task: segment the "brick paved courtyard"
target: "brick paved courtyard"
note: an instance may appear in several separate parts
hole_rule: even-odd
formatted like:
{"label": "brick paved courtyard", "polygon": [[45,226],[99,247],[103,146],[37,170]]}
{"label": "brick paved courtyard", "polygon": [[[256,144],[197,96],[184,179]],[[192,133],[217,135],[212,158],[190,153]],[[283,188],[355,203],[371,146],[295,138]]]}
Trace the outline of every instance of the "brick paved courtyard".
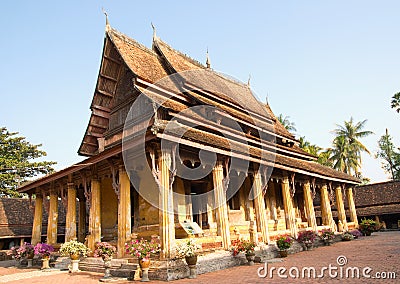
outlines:
{"label": "brick paved courtyard", "polygon": [[[269,271],[274,267],[272,281],[270,277],[262,278],[258,277],[257,272],[264,264],[257,264],[254,266],[241,266],[197,276],[197,279],[183,279],[172,282],[177,284],[198,283],[228,283],[230,284],[241,283],[338,283],[342,282],[351,283],[400,283],[400,231],[395,232],[383,232],[375,233],[370,237],[366,237],[349,242],[343,242],[337,243],[329,247],[322,247],[309,251],[291,255],[282,262],[273,263],[269,263],[267,269]],[[58,283],[81,284],[97,283],[102,274],[84,272],[73,274],[69,274],[63,271],[56,271],[48,273],[29,270],[10,268],[0,268],[0,279],[0,283],[47,283],[54,284]],[[343,267],[344,272],[346,268],[353,267],[359,267],[361,274],[363,268],[368,267],[373,268],[369,275],[373,276],[378,272],[396,272],[397,279],[350,279],[330,278],[328,269],[325,272],[325,277],[320,279],[310,279],[292,278],[287,271],[284,273],[288,278],[283,280],[277,276],[277,271],[280,266],[288,269],[296,266],[301,273],[302,268],[307,267],[315,267],[318,276],[321,272],[321,268],[331,266],[340,267],[337,262],[338,256],[345,256],[348,262]],[[119,281],[114,283],[130,283],[127,281]],[[152,281],[148,283],[164,283],[160,281]],[[295,267],[292,272],[296,272]],[[331,272],[336,273],[333,269]],[[264,273],[263,269],[260,273]]]}

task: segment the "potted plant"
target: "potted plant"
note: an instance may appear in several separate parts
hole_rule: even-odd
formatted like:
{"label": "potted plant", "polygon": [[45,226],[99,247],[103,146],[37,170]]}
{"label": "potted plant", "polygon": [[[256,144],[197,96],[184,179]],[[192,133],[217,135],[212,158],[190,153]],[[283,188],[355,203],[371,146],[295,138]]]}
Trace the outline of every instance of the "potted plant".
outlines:
{"label": "potted plant", "polygon": [[78,260],[80,256],[86,257],[88,252],[90,251],[88,247],[87,247],[82,243],[75,240],[71,240],[62,244],[59,251],[62,256],[68,256],[73,260]]}
{"label": "potted plant", "polygon": [[52,245],[45,243],[37,243],[34,247],[34,254],[40,256],[42,259],[42,268],[40,269],[48,269],[50,268],[49,264],[50,254],[54,251],[54,247]]}
{"label": "potted plant", "polygon": [[360,232],[361,231],[364,235],[365,236],[369,236],[374,232],[376,228],[377,222],[371,219],[368,219],[364,218],[359,225]]}
{"label": "potted plant", "polygon": [[82,256],[86,257],[89,250],[84,244],[75,240],[71,240],[61,245],[61,246],[59,251],[62,256],[69,256],[71,260],[72,265],[69,268],[71,273],[72,272],[79,272],[79,260],[80,256]]}
{"label": "potted plant", "polygon": [[281,257],[287,257],[288,253],[288,251],[292,245],[294,240],[293,239],[291,236],[286,235],[282,235],[281,237],[280,235],[276,241],[276,244],[278,248],[279,253]]}
{"label": "potted plant", "polygon": [[145,282],[149,281],[148,276],[148,271],[150,264],[150,258],[151,254],[157,254],[160,250],[160,245],[158,241],[153,237],[150,242],[142,238],[139,240],[133,240],[130,242],[125,244],[126,252],[138,258],[140,267],[143,272],[142,279],[141,281],[145,281]]}
{"label": "potted plant", "polygon": [[232,250],[234,256],[238,255],[241,252],[245,252],[246,258],[248,261],[249,265],[254,265],[255,254],[254,250],[256,245],[255,242],[248,240],[238,239],[233,242]]}
{"label": "potted plant", "polygon": [[107,279],[111,277],[110,271],[111,265],[112,256],[116,253],[116,247],[112,245],[107,242],[97,242],[95,245],[96,248],[94,252],[94,257],[100,257],[103,259],[105,270],[105,274],[103,278],[103,279]]}
{"label": "potted plant", "polygon": [[324,244],[330,246],[332,244],[334,237],[334,232],[330,229],[323,229],[320,233],[320,237],[324,242]]}
{"label": "potted plant", "polygon": [[176,249],[176,256],[179,258],[185,258],[185,260],[189,267],[190,273],[189,278],[196,278],[196,273],[197,253],[201,248],[201,246],[195,242],[195,240],[191,238],[189,238],[189,239],[182,243],[180,243],[176,246],[175,251]]}
{"label": "potted plant", "polygon": [[353,235],[354,239],[357,239],[363,235],[358,229],[355,229],[349,232]]}
{"label": "potted plant", "polygon": [[306,250],[311,250],[313,246],[314,241],[316,237],[316,233],[312,231],[307,230],[305,231],[299,232],[297,239],[298,241],[299,242],[303,244]]}
{"label": "potted plant", "polygon": [[345,241],[349,241],[353,240],[354,237],[353,236],[350,232],[347,231],[343,233],[342,236],[342,240]]}
{"label": "potted plant", "polygon": [[27,265],[28,267],[32,267],[32,260],[34,256],[34,247],[32,244],[25,242],[23,242],[25,243],[21,246],[12,247],[8,253],[7,254],[12,256],[15,260],[19,262],[23,259],[27,259]]}

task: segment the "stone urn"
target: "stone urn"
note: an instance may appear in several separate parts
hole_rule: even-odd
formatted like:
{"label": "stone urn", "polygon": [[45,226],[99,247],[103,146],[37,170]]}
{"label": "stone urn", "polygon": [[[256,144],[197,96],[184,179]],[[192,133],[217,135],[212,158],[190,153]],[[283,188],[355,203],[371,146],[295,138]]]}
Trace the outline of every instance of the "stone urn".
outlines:
{"label": "stone urn", "polygon": [[189,273],[189,278],[192,279],[197,278],[197,266],[196,268],[197,260],[197,255],[192,255],[194,256],[185,256],[185,260],[188,265],[190,274]]}
{"label": "stone urn", "polygon": [[247,251],[245,255],[249,265],[251,266],[254,265],[255,255],[254,251]]}
{"label": "stone urn", "polygon": [[142,272],[142,277],[141,281],[144,282],[148,282],[150,281],[148,275],[148,273],[150,265],[150,259],[148,258],[139,258],[139,265]]}
{"label": "stone urn", "polygon": [[110,278],[111,276],[110,269],[111,267],[111,263],[112,257],[107,255],[103,255],[102,258],[104,263],[105,273],[102,279],[100,280],[106,280]]}
{"label": "stone urn", "polygon": [[70,254],[71,263],[68,268],[69,268],[69,272],[72,273],[76,272],[80,272],[79,268],[80,254]]}
{"label": "stone urn", "polygon": [[278,252],[280,257],[283,258],[288,256],[288,250],[279,250]]}
{"label": "stone urn", "polygon": [[34,252],[33,252],[27,255],[27,267],[29,268],[33,266],[33,264]]}
{"label": "stone urn", "polygon": [[309,241],[305,241],[304,244],[305,250],[308,251],[312,250],[313,248],[313,242]]}
{"label": "stone urn", "polygon": [[42,265],[41,270],[45,270],[50,269],[49,263],[50,259],[50,258],[51,257],[46,255],[42,257]]}

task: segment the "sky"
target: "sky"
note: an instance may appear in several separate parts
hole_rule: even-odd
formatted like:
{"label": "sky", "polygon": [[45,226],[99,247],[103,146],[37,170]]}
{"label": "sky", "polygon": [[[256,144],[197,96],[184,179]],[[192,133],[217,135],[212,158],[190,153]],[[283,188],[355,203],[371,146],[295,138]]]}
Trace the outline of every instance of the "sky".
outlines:
{"label": "sky", "polygon": [[363,155],[362,173],[373,182],[386,181],[387,177],[374,155],[378,151],[377,142],[387,127],[396,145],[400,147],[399,114],[390,108],[391,97],[400,90],[400,30],[400,1],[188,1],[106,1],[102,0],[38,1],[3,0],[0,4],[2,35],[0,39],[0,125],[17,132],[35,144],[43,144],[42,149],[48,153],[46,159],[58,162],[55,168],[59,170],[82,160],[77,152],[89,120],[91,103],[99,69],[104,37],[105,21],[102,6],[107,11],[111,26],[151,48],[152,35],[151,22],[156,26],[158,36],[175,48],[201,62],[205,63],[207,47],[213,69],[230,75],[245,83],[251,74],[251,87],[261,101],[268,101],[275,114],[284,114],[297,125],[296,137],[305,136],[307,140],[322,147],[330,147],[333,136],[332,129],[353,117],[355,121],[367,120],[366,129],[376,133],[362,140],[373,155]]}

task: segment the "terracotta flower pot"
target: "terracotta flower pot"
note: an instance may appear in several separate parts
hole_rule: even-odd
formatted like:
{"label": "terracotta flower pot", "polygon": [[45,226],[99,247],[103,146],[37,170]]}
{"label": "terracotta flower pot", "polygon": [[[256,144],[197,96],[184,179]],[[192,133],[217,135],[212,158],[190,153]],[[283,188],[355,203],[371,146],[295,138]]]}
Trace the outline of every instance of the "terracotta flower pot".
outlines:
{"label": "terracotta flower pot", "polygon": [[193,255],[195,256],[185,256],[185,260],[188,265],[196,265],[197,261],[197,255]]}
{"label": "terracotta flower pot", "polygon": [[142,277],[141,281],[143,282],[147,282],[150,281],[149,278],[148,273],[150,265],[150,259],[148,258],[141,259],[143,258],[139,259],[139,265],[142,272]]}
{"label": "terracotta flower pot", "polygon": [[70,259],[73,260],[79,260],[80,256],[79,254],[70,254]]}
{"label": "terracotta flower pot", "polygon": [[246,255],[246,260],[247,258],[248,263],[250,266],[254,265],[255,255],[254,251],[252,252],[248,252],[244,255]]}
{"label": "terracotta flower pot", "polygon": [[146,258],[142,259],[143,258],[139,259],[139,265],[141,269],[145,269],[150,267],[150,259]]}
{"label": "terracotta flower pot", "polygon": [[283,258],[288,256],[288,251],[286,250],[280,250],[278,251],[281,258]]}

